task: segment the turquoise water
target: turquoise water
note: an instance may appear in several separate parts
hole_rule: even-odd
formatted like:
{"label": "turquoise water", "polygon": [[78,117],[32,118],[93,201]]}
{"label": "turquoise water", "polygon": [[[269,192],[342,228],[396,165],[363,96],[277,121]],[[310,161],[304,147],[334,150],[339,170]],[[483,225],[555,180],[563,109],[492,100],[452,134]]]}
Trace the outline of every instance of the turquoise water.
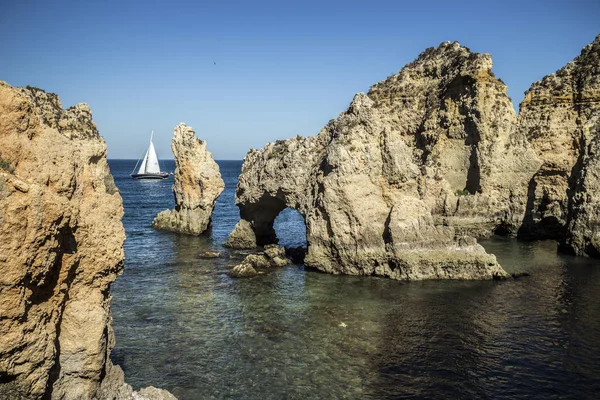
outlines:
{"label": "turquoise water", "polygon": [[[136,161],[110,160],[110,166],[125,204],[126,252],[125,273],[112,285],[112,307],[117,344],[112,354],[113,361],[124,368],[128,382],[136,388],[151,385],[167,388],[180,399],[397,399],[404,398],[447,399],[518,398],[595,399],[600,390],[600,265],[599,261],[556,255],[556,245],[550,242],[523,243],[496,237],[483,243],[509,271],[530,270],[532,276],[509,282],[416,282],[408,284],[379,278],[326,275],[295,264],[252,279],[234,279],[227,276],[228,266],[244,258],[244,252],[230,251],[221,246],[238,218],[233,192],[242,162],[219,162],[227,188],[216,204],[212,230],[202,237],[189,237],[151,229],[151,220],[160,210],[173,207],[172,181],[133,181],[128,177]],[[293,246],[304,243],[304,227],[298,215],[286,209],[276,222],[276,230],[284,245]],[[222,252],[222,258],[201,260],[198,254],[208,250]],[[162,169],[174,170],[172,162]]]}

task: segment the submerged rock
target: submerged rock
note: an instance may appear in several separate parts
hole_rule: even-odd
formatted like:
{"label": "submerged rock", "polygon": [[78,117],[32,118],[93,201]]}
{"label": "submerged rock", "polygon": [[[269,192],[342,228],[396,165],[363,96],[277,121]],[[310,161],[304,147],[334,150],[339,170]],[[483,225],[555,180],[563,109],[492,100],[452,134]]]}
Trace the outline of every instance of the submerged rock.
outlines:
{"label": "submerged rock", "polygon": [[511,273],[511,275],[514,279],[518,279],[522,277],[526,277],[530,276],[530,273],[525,271],[520,271],[522,272],[517,272]]}
{"label": "submerged rock", "polygon": [[197,138],[192,128],[181,123],[175,127],[172,143],[172,149],[175,156],[176,168],[173,189],[176,205],[175,210],[166,210],[159,213],[152,223],[155,228],[193,235],[200,235],[209,227],[213,210],[217,199],[224,189],[224,183],[221,177],[218,165],[213,159],[211,153],[206,150],[206,142]]}
{"label": "submerged rock", "polygon": [[[582,165],[581,160],[586,157],[586,148],[590,143],[590,138],[585,135],[593,133],[583,127],[592,117],[600,112],[600,34],[594,42],[584,48],[580,55],[555,73],[544,77],[541,81],[535,82],[525,94],[525,99],[521,102],[518,120],[519,133],[525,135],[544,163],[529,183],[529,192],[526,218],[518,235],[525,239],[554,239],[564,242],[568,230],[576,227],[569,222],[570,206]],[[575,225],[581,227],[580,222]]]}
{"label": "submerged rock", "polygon": [[229,245],[237,243],[240,237],[254,237],[258,245],[275,244],[274,219],[286,206],[298,210],[305,220],[308,249],[305,264],[327,272],[360,275],[381,275],[399,279],[488,279],[508,275],[475,240],[462,238],[468,234],[486,237],[499,226],[514,232],[525,211],[528,182],[540,163],[524,138],[516,133],[516,117],[504,84],[491,74],[491,56],[473,53],[458,44],[448,42],[427,51],[397,74],[374,86],[369,93],[356,95],[348,109],[313,137],[300,137],[268,144],[263,150],[251,150],[245,158],[236,193],[241,219],[230,237]]}
{"label": "submerged rock", "polygon": [[213,258],[218,258],[222,255],[221,254],[220,252],[206,251],[200,254],[199,255],[200,258],[204,258],[208,259]]}
{"label": "submerged rock", "polygon": [[123,244],[125,236],[121,219],[123,212],[121,198],[108,168],[105,141],[99,136],[88,105],[82,104],[64,110],[57,95],[34,88],[16,89],[0,81],[0,238],[0,360],[0,398],[13,399],[132,399],[133,389],[124,382],[122,369],[112,365],[109,356],[114,344],[110,310],[110,285],[123,269]]}
{"label": "submerged rock", "polygon": [[229,271],[229,275],[232,277],[238,278],[247,277],[252,277],[258,275],[258,273],[255,269],[250,263],[242,262],[242,263],[235,266]]}

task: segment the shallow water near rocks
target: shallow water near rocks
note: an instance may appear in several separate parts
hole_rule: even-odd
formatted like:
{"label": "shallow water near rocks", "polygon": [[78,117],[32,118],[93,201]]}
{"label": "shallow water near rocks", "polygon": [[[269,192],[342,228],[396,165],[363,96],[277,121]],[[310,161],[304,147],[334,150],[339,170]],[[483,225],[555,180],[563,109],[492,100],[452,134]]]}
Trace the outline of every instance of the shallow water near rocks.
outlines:
{"label": "shallow water near rocks", "polygon": [[[466,282],[438,281],[405,283],[374,277],[332,276],[293,265],[250,279],[234,279],[227,276],[228,266],[242,259],[246,254],[221,247],[239,217],[233,194],[242,161],[219,161],[226,189],[217,202],[211,231],[201,237],[191,237],[153,230],[150,222],[159,211],[175,206],[171,192],[172,178],[161,181],[133,181],[129,176],[136,160],[112,160],[108,161],[125,205],[125,271],[111,287],[116,346],[112,353],[113,362],[123,367],[127,381],[136,389],[150,385],[166,388],[180,399],[377,399],[426,398],[503,399],[526,398],[595,399],[600,391],[600,261],[557,255],[554,242],[524,243],[498,237],[481,242],[509,272],[527,270],[532,276],[504,282]],[[296,213],[285,209],[275,222],[282,245],[295,246],[305,243],[303,221]],[[221,251],[221,258],[203,259],[198,256],[205,251]],[[174,171],[174,162],[165,161],[162,170]]]}

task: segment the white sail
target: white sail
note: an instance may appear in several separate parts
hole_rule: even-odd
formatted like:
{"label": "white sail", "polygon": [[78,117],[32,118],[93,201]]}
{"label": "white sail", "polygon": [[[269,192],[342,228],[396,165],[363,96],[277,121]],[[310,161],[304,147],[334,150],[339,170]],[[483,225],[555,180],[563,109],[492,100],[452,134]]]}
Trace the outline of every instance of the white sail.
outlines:
{"label": "white sail", "polygon": [[140,174],[144,174],[146,170],[147,161],[148,157],[148,151],[147,151],[144,157],[139,169],[137,173]]}
{"label": "white sail", "polygon": [[151,140],[150,143],[145,160],[144,159],[145,169],[145,173],[156,174],[161,173],[160,168],[155,150]]}

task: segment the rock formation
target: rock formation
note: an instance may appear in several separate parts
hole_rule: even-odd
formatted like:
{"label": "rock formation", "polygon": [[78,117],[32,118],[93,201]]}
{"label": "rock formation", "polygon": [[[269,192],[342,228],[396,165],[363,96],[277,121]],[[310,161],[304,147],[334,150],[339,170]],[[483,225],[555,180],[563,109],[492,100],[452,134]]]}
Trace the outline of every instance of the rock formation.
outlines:
{"label": "rock formation", "polygon": [[176,204],[175,210],[166,210],[159,213],[152,223],[155,228],[193,235],[200,235],[209,227],[213,210],[217,199],[224,189],[224,183],[221,177],[218,165],[213,159],[211,153],[206,150],[206,142],[196,138],[192,128],[181,123],[175,127],[172,143],[172,149],[175,156],[176,168],[173,188]]}
{"label": "rock formation", "polygon": [[583,127],[592,116],[600,111],[600,34],[594,42],[584,48],[579,56],[555,73],[547,76],[532,85],[521,104],[518,120],[519,132],[526,137],[536,151],[543,164],[529,184],[529,196],[526,218],[519,233],[520,237],[528,239],[550,238],[564,241],[567,234],[569,223],[569,202],[573,195],[581,163],[581,158],[586,156],[586,147],[589,143],[583,132]]}
{"label": "rock formation", "polygon": [[[454,226],[458,232],[479,237],[487,237],[499,228],[505,233],[515,234],[524,216],[527,197],[527,184],[541,163],[523,135],[516,130],[516,115],[505,84],[493,75],[491,55],[474,53],[456,43],[445,42],[437,48],[428,49],[398,73],[373,86],[367,96],[374,101],[373,107],[379,111],[386,130],[382,135],[384,155],[389,160],[383,174],[388,176],[391,184],[416,178],[419,196],[431,210],[435,223]],[[402,157],[410,157],[415,165],[409,170],[395,170]]]}
{"label": "rock formation", "polygon": [[581,153],[578,157],[579,161],[571,197],[569,201],[569,209],[567,231],[565,241],[560,247],[561,250],[575,254],[600,258],[600,252],[600,130],[600,112],[596,117],[592,118],[582,127],[581,144]]}
{"label": "rock formation", "polygon": [[230,272],[229,275],[233,277],[251,277],[257,275],[259,270],[276,267],[282,267],[291,263],[286,256],[286,249],[275,244],[265,245],[264,252],[253,254],[248,254],[240,264],[234,266]]}
{"label": "rock formation", "polygon": [[[57,96],[35,88],[16,89],[0,81],[0,246],[0,398],[7,399],[132,399],[134,395],[130,386],[124,383],[121,369],[111,364],[109,357],[114,341],[111,323],[109,287],[123,268],[123,242],[125,238],[121,219],[123,212],[121,198],[110,174],[106,159],[106,147],[95,126],[88,106],[82,103],[64,111]],[[159,394],[151,398],[169,398],[166,391],[150,392]],[[139,398],[150,398],[135,394]]]}
{"label": "rock formation", "polygon": [[499,227],[508,232],[516,231],[525,211],[528,183],[540,164],[534,152],[516,129],[516,117],[504,84],[492,75],[490,55],[472,53],[457,43],[448,42],[426,51],[399,73],[375,85],[367,95],[357,94],[347,111],[324,127],[317,136],[306,138],[300,137],[268,144],[263,150],[251,150],[245,158],[236,193],[241,219],[230,237],[229,244],[238,243],[263,245],[276,242],[273,224],[275,217],[286,207],[294,208],[304,217],[307,231],[308,253],[305,260],[306,264],[331,273],[382,275],[398,279],[488,279],[507,276],[493,256],[488,254],[468,235],[487,236]]}

